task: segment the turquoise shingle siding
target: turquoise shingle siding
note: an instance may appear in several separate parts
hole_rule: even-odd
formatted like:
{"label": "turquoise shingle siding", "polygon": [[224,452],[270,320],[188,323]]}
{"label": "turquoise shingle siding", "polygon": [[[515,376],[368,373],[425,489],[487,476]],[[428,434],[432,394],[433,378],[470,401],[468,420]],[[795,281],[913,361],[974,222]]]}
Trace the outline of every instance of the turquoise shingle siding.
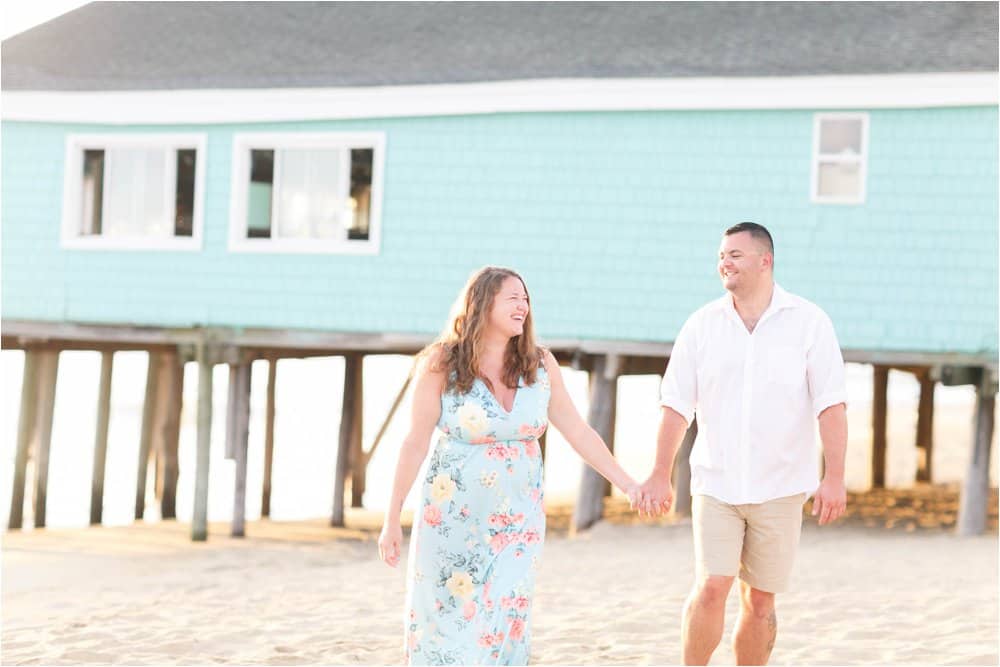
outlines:
{"label": "turquoise shingle siding", "polygon": [[[811,204],[812,111],[655,112],[519,114],[271,124],[119,128],[103,126],[4,122],[2,149],[2,318],[178,326],[211,325],[428,333],[439,330],[452,300],[471,269],[485,263],[509,264],[525,274],[533,299],[542,336],[672,341],[688,313],[720,293],[714,258],[722,229],[749,219],[768,225],[776,239],[777,278],[787,289],[813,300],[830,314],[847,349],[997,352],[998,173],[997,109],[991,107],[870,111],[867,201],[861,205]],[[387,138],[381,250],[379,256],[234,254],[227,250],[232,135],[239,131],[333,131],[384,130]],[[207,146],[204,249],[200,252],[79,251],[59,249],[64,143],[67,133],[141,132],[206,132]]]}

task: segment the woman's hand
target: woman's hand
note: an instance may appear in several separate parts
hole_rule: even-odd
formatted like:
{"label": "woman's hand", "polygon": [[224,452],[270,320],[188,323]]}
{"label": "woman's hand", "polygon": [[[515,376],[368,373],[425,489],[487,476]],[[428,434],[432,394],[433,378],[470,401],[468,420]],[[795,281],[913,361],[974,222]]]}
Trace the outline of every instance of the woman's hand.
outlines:
{"label": "woman's hand", "polygon": [[378,541],[379,558],[389,566],[394,568],[398,565],[400,558],[402,538],[402,532],[401,527],[398,521],[395,522],[386,520],[383,525]]}
{"label": "woman's hand", "polygon": [[643,498],[641,486],[633,480],[629,479],[622,489],[623,493],[628,497],[630,504],[630,509],[637,510],[642,507]]}

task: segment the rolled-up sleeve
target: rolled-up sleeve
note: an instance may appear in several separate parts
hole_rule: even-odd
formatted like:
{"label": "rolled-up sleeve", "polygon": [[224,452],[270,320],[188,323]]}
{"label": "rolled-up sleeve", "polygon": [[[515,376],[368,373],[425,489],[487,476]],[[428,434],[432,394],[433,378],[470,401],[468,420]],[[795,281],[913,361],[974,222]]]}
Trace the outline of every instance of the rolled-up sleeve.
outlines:
{"label": "rolled-up sleeve", "polygon": [[824,313],[820,312],[813,336],[807,355],[807,379],[814,414],[817,418],[828,407],[847,402],[845,367],[840,347],[830,318]]}
{"label": "rolled-up sleeve", "polygon": [[683,326],[674,344],[660,388],[660,406],[669,407],[682,415],[689,425],[693,421],[697,404],[697,384],[696,351],[697,323],[693,316]]}

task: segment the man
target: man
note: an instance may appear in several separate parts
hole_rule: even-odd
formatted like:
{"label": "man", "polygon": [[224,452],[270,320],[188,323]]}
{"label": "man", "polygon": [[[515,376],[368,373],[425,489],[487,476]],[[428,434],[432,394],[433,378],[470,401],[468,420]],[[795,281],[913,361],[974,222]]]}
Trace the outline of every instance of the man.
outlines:
{"label": "man", "polygon": [[[785,291],[773,281],[774,250],[771,236],[763,226],[745,221],[725,231],[719,252],[718,271],[728,294],[693,313],[679,333],[661,386],[662,412],[655,469],[643,486],[642,510],[653,513],[667,512],[673,499],[670,477],[677,448],[697,411],[698,437],[690,457],[693,525],[697,580],[684,608],[682,633],[684,664],[706,665],[723,635],[725,603],[736,575],[740,580],[740,615],[732,643],[738,664],[766,665],[776,638],[775,594],[787,590],[800,534],[803,502],[815,492],[813,511],[822,526],[842,516],[846,506],[844,467],[847,435],[844,366],[832,322],[816,305]],[[814,420],[818,420],[825,465],[823,481],[819,482]]]}

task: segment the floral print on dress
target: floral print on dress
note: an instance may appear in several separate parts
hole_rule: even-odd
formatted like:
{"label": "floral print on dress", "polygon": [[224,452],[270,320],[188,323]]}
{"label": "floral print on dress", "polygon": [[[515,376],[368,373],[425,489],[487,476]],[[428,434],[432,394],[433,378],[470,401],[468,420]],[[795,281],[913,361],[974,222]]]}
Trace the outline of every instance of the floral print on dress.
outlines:
{"label": "floral print on dress", "polygon": [[479,378],[467,394],[444,393],[439,428],[442,434],[435,446],[422,486],[420,508],[415,517],[408,564],[405,648],[408,664],[462,665],[481,664],[527,664],[530,652],[530,623],[534,578],[544,539],[543,468],[538,439],[546,430],[550,385],[543,366],[532,386],[520,381],[511,410],[505,410]]}

